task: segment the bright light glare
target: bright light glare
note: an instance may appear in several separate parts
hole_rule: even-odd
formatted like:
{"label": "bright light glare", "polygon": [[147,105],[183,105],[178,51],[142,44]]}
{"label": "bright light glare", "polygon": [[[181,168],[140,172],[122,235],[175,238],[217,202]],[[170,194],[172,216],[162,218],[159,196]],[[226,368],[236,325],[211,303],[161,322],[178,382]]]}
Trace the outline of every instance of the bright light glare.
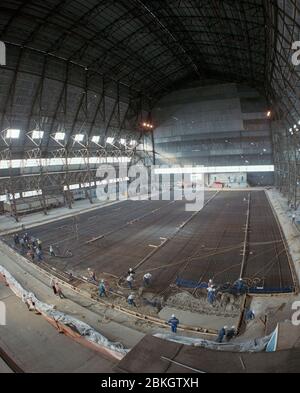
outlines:
{"label": "bright light glare", "polygon": [[11,139],[18,139],[20,135],[20,129],[7,129],[6,134],[6,138]]}
{"label": "bright light glare", "polygon": [[65,133],[61,132],[57,132],[54,137],[54,139],[58,141],[66,139],[65,138]]}
{"label": "bright light glare", "polygon": [[114,138],[112,137],[108,137],[106,140],[107,143],[109,144],[113,144],[114,140]]}
{"label": "bright light glare", "polygon": [[92,138],[92,142],[98,144],[100,141],[100,136],[93,136]]}
{"label": "bright light glare", "polygon": [[77,134],[74,136],[74,140],[77,142],[82,142],[84,139],[84,134]]}
{"label": "bright light glare", "polygon": [[44,133],[44,131],[38,131],[36,130],[32,132],[32,139],[43,139]]}

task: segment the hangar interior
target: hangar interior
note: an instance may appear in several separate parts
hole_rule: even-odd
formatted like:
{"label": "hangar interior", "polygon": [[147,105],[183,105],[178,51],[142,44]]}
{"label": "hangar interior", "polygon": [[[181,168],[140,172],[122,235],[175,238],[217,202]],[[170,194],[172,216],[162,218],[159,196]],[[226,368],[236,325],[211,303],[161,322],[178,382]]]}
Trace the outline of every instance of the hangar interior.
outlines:
{"label": "hangar interior", "polygon": [[[217,372],[299,372],[300,338],[294,313],[299,296],[300,260],[300,109],[300,62],[299,58],[300,8],[298,0],[242,0],[238,1],[154,0],[0,0],[0,372],[204,373]],[[24,350],[33,342],[37,343],[31,354],[25,357]],[[192,206],[191,196],[199,199],[200,205]],[[22,321],[26,321],[27,331],[21,329]]]}

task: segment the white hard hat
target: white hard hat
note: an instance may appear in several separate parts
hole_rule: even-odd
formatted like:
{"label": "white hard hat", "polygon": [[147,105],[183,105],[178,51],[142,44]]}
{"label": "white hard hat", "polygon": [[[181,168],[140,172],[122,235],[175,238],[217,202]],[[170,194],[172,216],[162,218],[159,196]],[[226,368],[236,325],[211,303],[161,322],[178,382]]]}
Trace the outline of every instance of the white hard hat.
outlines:
{"label": "white hard hat", "polygon": [[175,318],[175,316],[176,315],[172,314],[172,318]]}
{"label": "white hard hat", "polygon": [[231,329],[235,329],[235,326],[232,326]]}
{"label": "white hard hat", "polygon": [[229,326],[224,326],[224,329],[227,329],[228,327]]}

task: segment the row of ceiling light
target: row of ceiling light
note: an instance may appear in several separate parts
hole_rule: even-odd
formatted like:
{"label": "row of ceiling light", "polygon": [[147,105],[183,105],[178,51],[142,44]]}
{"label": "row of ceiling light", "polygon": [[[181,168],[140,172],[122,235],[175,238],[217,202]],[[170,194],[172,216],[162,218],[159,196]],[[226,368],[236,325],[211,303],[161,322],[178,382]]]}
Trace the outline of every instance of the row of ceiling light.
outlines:
{"label": "row of ceiling light", "polygon": [[[6,130],[4,135],[5,139],[19,139],[21,131],[20,129],[12,129],[10,128]],[[36,140],[42,140],[44,135],[44,131],[34,130],[29,133],[31,139]],[[116,141],[122,145],[126,146],[128,141],[124,138],[122,138],[118,141],[113,137],[106,137],[106,143],[113,145]],[[63,141],[66,136],[66,132],[57,132],[53,135],[53,139],[59,142]],[[76,134],[72,136],[75,142],[83,142],[85,138],[85,134]],[[89,140],[96,144],[100,144],[101,136],[94,136]],[[130,146],[137,146],[137,141],[132,139],[129,143]]]}

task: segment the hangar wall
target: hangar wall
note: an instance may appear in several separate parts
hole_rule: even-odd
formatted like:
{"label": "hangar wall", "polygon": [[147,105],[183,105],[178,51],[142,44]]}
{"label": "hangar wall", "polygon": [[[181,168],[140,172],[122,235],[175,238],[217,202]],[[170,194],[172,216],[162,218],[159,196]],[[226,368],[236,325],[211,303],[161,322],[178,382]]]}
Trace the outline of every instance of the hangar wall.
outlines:
{"label": "hangar wall", "polygon": [[[256,90],[246,86],[229,83],[204,86],[189,87],[169,94],[158,103],[153,111],[153,121],[155,125],[154,138],[157,164],[170,164],[215,166],[242,165],[273,165],[270,121],[267,116],[268,108],[266,101]],[[273,174],[264,174],[263,184],[273,184]]]}

